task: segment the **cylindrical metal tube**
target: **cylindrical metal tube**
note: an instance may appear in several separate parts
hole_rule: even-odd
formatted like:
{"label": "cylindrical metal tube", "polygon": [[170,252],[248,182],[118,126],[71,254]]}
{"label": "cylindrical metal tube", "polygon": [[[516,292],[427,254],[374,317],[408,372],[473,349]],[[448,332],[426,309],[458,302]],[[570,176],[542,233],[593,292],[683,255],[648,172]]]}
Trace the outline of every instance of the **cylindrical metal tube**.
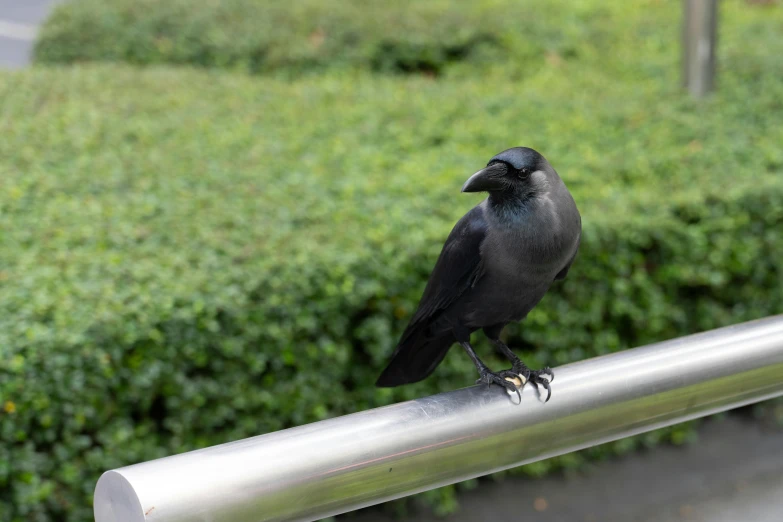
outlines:
{"label": "cylindrical metal tube", "polygon": [[713,89],[717,46],[717,0],[683,0],[682,58],[683,68],[683,83],[695,97],[703,97]]}
{"label": "cylindrical metal tube", "polygon": [[519,406],[500,387],[477,386],[385,407],[109,471],[100,478],[94,495],[95,522],[208,522],[311,521],[486,474],[773,397],[783,395],[783,315],[595,358],[557,368],[551,401],[545,404],[531,386],[525,386]]}

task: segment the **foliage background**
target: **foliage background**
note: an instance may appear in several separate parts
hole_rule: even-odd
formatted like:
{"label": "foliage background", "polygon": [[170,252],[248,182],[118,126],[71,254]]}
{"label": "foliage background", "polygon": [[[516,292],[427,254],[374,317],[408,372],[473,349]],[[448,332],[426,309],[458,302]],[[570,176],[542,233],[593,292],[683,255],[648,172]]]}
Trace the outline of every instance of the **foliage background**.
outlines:
{"label": "foliage background", "polygon": [[[468,359],[452,353],[426,382],[389,391],[371,386],[415,306],[443,240],[456,219],[480,199],[457,192],[464,179],[497,151],[523,143],[549,157],[574,194],[584,220],[583,246],[567,281],[557,285],[524,323],[507,328],[508,341],[532,366],[559,364],[783,311],[783,156],[781,7],[734,1],[722,1],[718,91],[699,103],[679,90],[679,1],[581,2],[305,2],[73,0],[57,8],[41,33],[33,70],[0,74],[0,424],[0,520],[21,521],[90,521],[92,488],[102,470],[472,384],[476,375]],[[693,425],[688,423],[513,470],[535,476],[665,442],[693,441]],[[447,487],[418,497],[440,514],[456,509],[456,487]],[[496,368],[503,364],[485,343],[479,349]]]}

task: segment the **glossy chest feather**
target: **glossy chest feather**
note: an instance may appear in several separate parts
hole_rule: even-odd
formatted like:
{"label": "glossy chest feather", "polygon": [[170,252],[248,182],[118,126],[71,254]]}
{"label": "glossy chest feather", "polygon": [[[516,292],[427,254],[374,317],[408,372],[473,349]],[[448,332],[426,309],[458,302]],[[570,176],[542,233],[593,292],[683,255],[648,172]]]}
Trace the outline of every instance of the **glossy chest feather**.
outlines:
{"label": "glossy chest feather", "polygon": [[467,295],[460,314],[466,323],[477,328],[494,322],[501,323],[521,320],[541,300],[556,276],[574,257],[581,234],[581,219],[572,198],[563,186],[563,192],[540,198],[514,212],[494,209],[485,201],[484,206],[485,217],[489,225],[487,235],[481,246],[482,277]]}

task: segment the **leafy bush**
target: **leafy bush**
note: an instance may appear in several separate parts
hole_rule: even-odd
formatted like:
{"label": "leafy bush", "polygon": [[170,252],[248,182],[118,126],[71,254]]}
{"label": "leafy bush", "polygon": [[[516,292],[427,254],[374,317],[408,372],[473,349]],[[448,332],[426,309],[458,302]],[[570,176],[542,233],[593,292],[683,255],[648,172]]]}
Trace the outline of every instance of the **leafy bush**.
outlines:
{"label": "leafy bush", "polygon": [[335,63],[401,71],[420,70],[437,71],[451,61],[463,59],[483,43],[497,48],[501,43],[498,28],[508,29],[508,23],[486,3],[458,2],[388,2],[351,0],[344,2],[327,2],[313,0],[291,3],[238,0],[193,2],[189,1],[127,0],[116,1],[82,0],[58,7],[44,28],[36,50],[36,57],[43,62],[69,62],[89,60],[127,61],[139,64],[167,62],[192,64],[201,66],[240,67],[256,73],[278,68],[309,69]]}
{"label": "leafy bush", "polygon": [[[141,73],[125,68],[77,68],[4,74],[1,85],[0,240],[0,401],[5,409],[0,419],[0,517],[4,520],[87,520],[92,489],[101,470],[470,384],[476,376],[468,359],[450,355],[432,378],[407,388],[376,390],[372,385],[414,306],[444,238],[453,222],[478,199],[457,193],[463,178],[499,149],[524,142],[547,154],[570,185],[585,219],[584,245],[572,272],[519,327],[509,328],[509,340],[535,365],[552,365],[782,311],[783,201],[781,130],[773,110],[783,94],[783,85],[772,81],[730,90],[703,106],[663,90],[657,102],[642,91],[627,91],[623,104],[613,103],[623,90],[611,78],[583,77],[596,103],[583,107],[581,97],[558,97],[556,82],[439,82],[358,76],[289,82],[161,69]],[[689,437],[681,427],[592,450],[587,454],[610,454],[647,442]],[[524,468],[531,474],[581,462],[584,452]],[[737,70],[759,66],[746,60]]]}
{"label": "leafy bush", "polygon": [[[430,2],[363,0],[300,0],[296,2],[258,2],[254,0],[111,0],[72,0],[57,6],[40,31],[33,54],[37,64],[68,64],[90,62],[124,62],[139,65],[173,64],[226,69],[291,77],[332,68],[342,72],[355,69],[379,72],[422,73],[428,76],[471,77],[489,71],[522,82],[556,65],[580,63],[600,69],[606,74],[626,75],[630,63],[634,74],[648,77],[662,71],[669,81],[678,81],[677,47],[680,37],[680,2],[673,0],[640,0],[610,3],[588,0],[577,3],[561,0],[519,2],[514,0],[435,0]],[[744,0],[730,0],[721,4],[721,56],[766,53],[774,44],[783,10],[776,4],[749,4]]]}
{"label": "leafy bush", "polygon": [[[463,75],[500,68],[510,78],[526,78],[553,64],[565,62],[590,62],[610,73],[617,65],[641,60],[637,71],[645,75],[675,57],[680,36],[681,5],[678,0],[639,0],[620,2],[549,0],[432,0],[427,2],[368,0],[300,0],[293,2],[242,0],[70,0],[57,6],[40,31],[33,56],[38,63],[58,64],[104,61],[151,65],[163,63],[235,69],[255,73],[295,75],[310,71],[358,69],[387,72]],[[782,9],[774,5],[749,5],[745,0],[730,0],[721,4],[721,54],[761,50],[776,38]]]}
{"label": "leafy bush", "polygon": [[[143,71],[114,66],[41,69],[0,75],[0,435],[0,519],[13,521],[90,520],[92,488],[102,470],[471,384],[476,375],[467,358],[450,354],[432,378],[407,388],[378,390],[371,387],[414,307],[449,227],[479,198],[457,193],[464,178],[500,149],[522,144],[538,148],[552,161],[573,192],[584,218],[584,245],[567,281],[557,285],[522,325],[508,328],[509,341],[533,365],[561,363],[783,311],[783,179],[783,127],[779,122],[783,85],[778,76],[783,54],[775,29],[782,10],[750,8],[728,2],[722,34],[720,91],[704,104],[691,101],[677,89],[676,4],[651,2],[638,14],[622,2],[604,8],[588,2],[561,10],[558,50],[527,61],[481,65],[484,75],[476,78],[454,66],[447,82],[423,77],[379,77],[347,68],[291,81],[162,68]],[[664,441],[683,442],[694,435],[689,426],[679,426],[520,468],[534,475]],[[55,34],[88,3],[76,1],[61,8],[44,33]],[[87,23],[62,40],[62,45],[101,44]],[[453,487],[424,495],[441,511],[454,507]],[[117,43],[143,29],[126,21],[112,26]],[[146,10],[182,8],[178,2],[157,2]],[[601,36],[623,44],[607,55]]]}
{"label": "leafy bush", "polygon": [[255,0],[112,0],[72,0],[57,7],[42,29],[34,52],[38,63],[71,63],[89,61],[118,61],[144,65],[166,63],[239,69],[255,73],[282,71],[293,73],[334,67],[405,73],[418,72],[437,74],[465,62],[472,69],[510,63],[527,75],[539,69],[547,59],[574,59],[591,55],[598,57],[617,50],[629,35],[622,26],[631,20],[644,29],[645,18],[652,9],[659,23],[674,24],[679,10],[642,2],[608,6],[596,0],[576,4],[562,0],[542,2],[520,2],[513,0],[438,0],[430,2],[365,0],[274,2],[259,2]]}

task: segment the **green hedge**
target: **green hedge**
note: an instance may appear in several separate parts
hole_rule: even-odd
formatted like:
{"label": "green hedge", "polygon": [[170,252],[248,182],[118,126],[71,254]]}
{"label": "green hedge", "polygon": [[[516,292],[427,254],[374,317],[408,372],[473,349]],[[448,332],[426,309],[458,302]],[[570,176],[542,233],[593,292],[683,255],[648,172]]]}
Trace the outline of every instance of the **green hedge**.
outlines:
{"label": "green hedge", "polygon": [[[380,70],[437,72],[449,63],[472,59],[480,49],[500,51],[505,48],[512,29],[535,29],[532,6],[517,6],[518,14],[524,25],[513,27],[505,12],[513,3],[509,1],[498,2],[389,2],[358,0],[337,1],[307,0],[292,3],[239,0],[210,1],[160,0],[77,0],[57,7],[43,29],[35,53],[37,60],[50,63],[92,60],[126,61],[139,64],[167,63],[187,63],[201,66],[238,67],[254,72],[262,72],[280,68],[302,70],[334,65],[367,67]],[[529,50],[535,47],[534,40],[524,46]]]}
{"label": "green hedge", "polygon": [[[77,68],[4,73],[0,85],[0,231],[0,470],[0,520],[88,520],[91,491],[101,470],[467,385],[476,377],[468,359],[454,352],[430,380],[400,389],[375,389],[372,385],[413,309],[448,229],[478,198],[458,193],[464,178],[499,149],[522,143],[543,150],[568,182],[584,216],[584,244],[569,279],[555,288],[520,327],[509,328],[509,339],[534,366],[564,362],[783,311],[783,179],[782,132],[775,110],[783,96],[783,84],[773,77],[746,85],[743,75],[779,64],[779,54],[733,62],[737,78],[723,77],[724,91],[702,106],[677,93],[675,86],[655,92],[618,85],[613,77],[576,76],[555,68],[546,73],[550,80],[434,82],[430,80],[334,76],[291,82],[163,69]],[[681,426],[522,468],[531,475],[664,440],[683,441],[693,433]],[[452,488],[428,494],[441,511],[453,508]],[[584,96],[561,96],[576,87]]]}
{"label": "green hedge", "polygon": [[610,4],[596,0],[575,3],[564,0],[531,1],[505,0],[437,0],[429,2],[368,0],[300,0],[292,2],[245,0],[72,0],[57,7],[42,29],[35,50],[35,60],[41,63],[73,63],[89,61],[107,61],[146,64],[168,63],[239,69],[255,73],[282,71],[287,74],[337,67],[390,72],[439,74],[466,66],[470,70],[510,65],[518,74],[530,75],[552,60],[604,60],[608,54],[624,53],[632,58],[636,49],[626,46],[629,39],[643,38],[651,47],[660,46],[656,32],[668,27],[674,39],[679,11],[676,1],[660,2],[639,1]]}
{"label": "green hedge", "polygon": [[[148,65],[165,63],[236,69],[257,73],[297,74],[333,68],[405,73],[472,75],[478,70],[502,69],[508,76],[524,79],[553,63],[588,62],[609,72],[616,65],[641,60],[640,70],[648,73],[663,61],[670,61],[680,38],[681,0],[633,0],[621,2],[550,0],[431,0],[423,3],[410,0],[299,0],[292,2],[246,0],[70,0],[57,6],[40,31],[33,56],[38,63],[123,62]],[[738,51],[761,50],[778,36],[781,6],[752,4],[744,0],[727,0],[721,3],[721,40],[721,45]]]}
{"label": "green hedge", "polygon": [[[776,32],[782,9],[747,7],[737,1],[723,3],[719,92],[704,104],[691,101],[677,89],[677,2],[600,6],[589,2],[567,9],[559,1],[562,48],[524,61],[498,62],[474,77],[456,63],[445,79],[378,77],[347,69],[290,81],[162,68],[78,67],[0,74],[0,491],[0,521],[89,521],[91,491],[101,470],[454,388],[474,382],[474,369],[461,354],[450,354],[432,378],[413,386],[381,391],[371,386],[415,306],[430,269],[453,222],[479,199],[458,192],[465,177],[500,149],[516,145],[534,146],[549,158],[570,186],[584,217],[584,244],[573,269],[521,326],[509,328],[509,340],[533,365],[557,364],[783,311],[783,179],[783,129],[779,121],[783,48]],[[679,426],[520,468],[532,476],[663,441],[681,442],[694,436],[690,426]],[[43,34],[56,34],[87,3],[75,1],[59,9]],[[454,509],[454,488],[444,488],[423,497],[440,512]],[[89,24],[67,38],[74,48],[91,40]],[[605,54],[604,40],[627,43]],[[179,9],[180,3],[158,2],[151,7]],[[119,37],[134,24],[115,25]]]}

